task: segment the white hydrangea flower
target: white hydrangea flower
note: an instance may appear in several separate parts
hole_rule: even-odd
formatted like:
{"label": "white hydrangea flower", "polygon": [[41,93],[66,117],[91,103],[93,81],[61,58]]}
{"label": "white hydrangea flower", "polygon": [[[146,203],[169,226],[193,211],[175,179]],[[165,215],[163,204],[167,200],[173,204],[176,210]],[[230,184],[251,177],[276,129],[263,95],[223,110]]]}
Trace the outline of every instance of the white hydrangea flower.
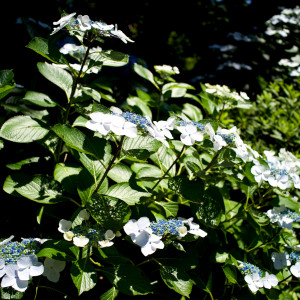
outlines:
{"label": "white hydrangea flower", "polygon": [[173,75],[178,74],[180,73],[178,67],[174,66],[174,67],[167,65],[155,65],[154,68],[156,71],[156,72],[169,75]]}
{"label": "white hydrangea flower", "polygon": [[89,239],[87,237],[83,236],[77,236],[79,237],[75,236],[77,237],[73,237],[73,241],[74,245],[79,246],[77,247],[82,247],[86,246],[89,242]]}
{"label": "white hydrangea flower", "polygon": [[115,29],[110,31],[112,35],[120,39],[121,39],[121,41],[125,43],[130,42],[135,42],[132,40],[123,33],[122,31],[117,29],[117,25],[115,25]]}
{"label": "white hydrangea flower", "polygon": [[68,241],[72,241],[73,237],[74,237],[74,233],[72,231],[68,231],[63,234],[64,239]]}
{"label": "white hydrangea flower", "polygon": [[91,21],[88,15],[83,15],[85,16],[79,15],[77,18],[77,22],[78,20],[80,30],[84,31],[92,29],[91,28]]}
{"label": "white hydrangea flower", "polygon": [[28,280],[21,280],[18,275],[18,272],[19,268],[17,264],[9,264],[5,266],[5,276],[2,278],[1,285],[2,288],[8,287],[12,287],[14,289],[18,291],[23,292],[27,289],[28,285]]}
{"label": "white hydrangea flower", "polygon": [[114,25],[109,25],[103,22],[96,22],[98,21],[94,22],[90,25],[94,28],[102,31],[109,31],[113,29],[114,27]]}
{"label": "white hydrangea flower", "polygon": [[204,237],[208,234],[205,231],[201,230],[199,225],[191,221],[193,221],[193,217],[192,217],[188,219],[178,218],[180,221],[181,219],[184,224],[188,224],[189,228],[188,233],[202,237]]}
{"label": "white hydrangea flower", "polygon": [[89,129],[94,131],[98,131],[99,133],[103,135],[107,135],[110,131],[111,130],[110,128],[112,120],[111,115],[109,114],[105,114],[101,112],[93,112],[95,113],[91,113],[90,116],[91,120],[87,121],[85,126]]}
{"label": "white hydrangea flower", "polygon": [[273,252],[271,255],[271,259],[273,262],[274,267],[276,270],[280,270],[287,266],[289,266],[291,265],[291,261],[289,259],[289,254],[287,252],[283,252],[277,253],[279,252]]}
{"label": "white hydrangea flower", "polygon": [[[146,256],[153,254],[156,250],[157,249],[162,249],[164,248],[164,244],[161,240],[161,237],[157,235],[153,234],[150,234],[148,238],[146,243],[145,244],[141,246],[141,251],[145,257]],[[146,239],[145,240],[146,242]]]}
{"label": "white hydrangea flower", "polygon": [[262,280],[264,288],[271,289],[271,287],[274,287],[278,285],[278,281],[277,277],[273,274],[269,274],[268,272],[265,272],[265,277],[262,278]]}
{"label": "white hydrangea flower", "polygon": [[59,25],[58,27],[54,28],[53,32],[49,35],[53,35],[54,34],[72,22],[73,16],[77,13],[72,13],[63,17],[59,20],[57,22],[53,22],[53,25]]}
{"label": "white hydrangea flower", "polygon": [[164,135],[157,127],[158,126],[152,125],[152,127],[148,126],[146,126],[146,127],[152,138],[153,138],[161,142],[167,147],[169,148],[169,144],[166,139]]}
{"label": "white hydrangea flower", "polygon": [[249,289],[254,293],[258,291],[258,289],[263,287],[263,281],[259,274],[257,273],[253,273],[255,274],[247,275],[244,278],[244,279],[248,284]]}
{"label": "white hydrangea flower", "polygon": [[27,256],[23,256],[18,259],[17,262],[18,269],[17,272],[19,279],[24,280],[28,280],[32,277],[41,275],[44,271],[44,267],[42,263],[38,261],[38,259],[36,255],[29,255]]}
{"label": "white hydrangea flower", "polygon": [[196,141],[200,141],[199,142],[203,140],[203,133],[202,133],[199,131],[198,131],[196,126],[189,124],[185,126],[177,126],[176,129],[181,132],[180,139],[182,143],[189,146],[194,144],[195,142]]}
{"label": "white hydrangea flower", "polygon": [[61,261],[50,258],[47,257],[44,262],[44,271],[42,275],[46,277],[50,281],[56,283],[59,281],[60,276],[60,272],[64,270],[66,263],[65,261]]}
{"label": "white hydrangea flower", "polygon": [[126,234],[130,236],[132,241],[136,244],[140,246],[142,251],[143,255],[147,256],[154,253],[158,247],[158,249],[163,249],[165,244],[161,241],[161,237],[152,233],[152,231],[150,227],[150,220],[146,217],[142,217],[137,221],[133,219],[128,221],[123,227]]}
{"label": "white hydrangea flower", "polygon": [[130,122],[127,122],[124,117],[115,115],[111,115],[111,123],[110,127],[111,131],[118,135],[123,136],[125,135],[126,136],[130,138],[134,138],[137,137],[137,125]]}
{"label": "white hydrangea flower", "polygon": [[251,167],[251,172],[254,176],[257,183],[261,183],[262,182],[264,178],[264,174],[266,170],[265,166],[258,164],[260,165],[255,164],[255,165]]}
{"label": "white hydrangea flower", "polygon": [[61,219],[59,222],[59,224],[58,231],[62,233],[64,233],[68,231],[72,228],[72,222],[64,219]]}
{"label": "white hydrangea flower", "polygon": [[293,275],[298,278],[300,277],[300,262],[297,262],[295,265],[291,266],[290,270]]}
{"label": "white hydrangea flower", "polygon": [[170,131],[174,129],[174,125],[175,117],[170,117],[166,120],[168,121],[153,121],[154,124],[161,134],[166,137],[170,139],[173,139],[173,137]]}
{"label": "white hydrangea flower", "polygon": [[103,241],[98,241],[99,247],[102,248],[109,247],[113,245],[114,243],[112,241],[108,240],[101,240]]}
{"label": "white hydrangea flower", "polygon": [[137,244],[139,243],[140,237],[147,237],[150,233],[151,235],[152,231],[149,226],[150,226],[150,222],[149,218],[145,217],[142,217],[138,220],[132,219],[127,222],[124,226],[123,228],[126,234],[130,236],[132,241]]}

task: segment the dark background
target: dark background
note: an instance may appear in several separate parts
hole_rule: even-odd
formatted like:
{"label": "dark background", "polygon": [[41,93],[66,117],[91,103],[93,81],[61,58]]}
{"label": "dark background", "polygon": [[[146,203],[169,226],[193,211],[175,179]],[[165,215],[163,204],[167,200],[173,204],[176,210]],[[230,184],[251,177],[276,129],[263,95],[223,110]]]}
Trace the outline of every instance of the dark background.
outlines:
{"label": "dark background", "polygon": [[[117,40],[107,40],[103,47],[112,48],[142,59],[147,63],[150,69],[156,64],[165,64],[178,66],[181,72],[180,76],[182,80],[197,83],[201,81],[213,83],[226,84],[232,88],[247,90],[258,92],[260,88],[257,77],[261,76],[267,79],[271,78],[271,71],[274,62],[265,60],[262,55],[265,51],[274,53],[278,51],[268,45],[268,41],[264,44],[240,42],[233,39],[230,33],[240,32],[246,35],[262,36],[266,28],[265,22],[275,14],[279,13],[281,6],[292,8],[296,6],[298,1],[280,0],[267,1],[255,0],[204,0],[200,1],[188,0],[184,1],[156,0],[147,1],[134,0],[128,1],[46,0],[42,1],[30,0],[16,3],[12,1],[7,3],[8,7],[4,9],[0,28],[2,49],[1,69],[14,69],[16,82],[23,85],[34,85],[35,64],[40,58],[30,50],[25,48],[33,36],[39,36],[48,37],[51,31],[35,24],[27,18],[45,23],[52,27],[52,22],[58,20],[62,11],[69,13],[88,14],[92,20],[102,20],[109,24],[118,24],[118,28],[136,42],[125,44]],[[229,67],[218,70],[219,65],[229,60],[251,66],[251,71],[243,69],[239,70]],[[236,50],[223,53],[209,47],[215,44],[222,45],[230,44],[236,46]],[[16,24],[17,18],[22,18],[23,24]]]}

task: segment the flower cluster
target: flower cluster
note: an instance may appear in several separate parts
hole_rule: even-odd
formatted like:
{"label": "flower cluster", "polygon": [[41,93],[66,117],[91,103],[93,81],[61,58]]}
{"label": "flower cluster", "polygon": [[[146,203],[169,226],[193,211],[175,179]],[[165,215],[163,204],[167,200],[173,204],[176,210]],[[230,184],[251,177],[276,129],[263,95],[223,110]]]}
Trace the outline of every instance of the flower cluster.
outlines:
{"label": "flower cluster", "polygon": [[59,224],[58,231],[62,233],[65,240],[69,241],[73,241],[74,245],[79,247],[83,247],[87,245],[95,247],[101,247],[99,248],[109,247],[113,245],[112,239],[115,237],[115,233],[111,230],[103,230],[97,226],[93,225],[89,222],[84,222],[89,219],[89,213],[84,209],[79,213],[78,218],[80,221],[78,225],[74,224],[70,221],[64,219],[60,220]]}
{"label": "flower cluster", "polygon": [[208,83],[206,83],[205,86],[205,92],[212,94],[217,97],[223,100],[239,101],[244,102],[246,101],[244,100],[249,100],[249,98],[245,92],[239,92],[241,93],[233,92],[231,91],[228,86],[224,85],[223,86],[217,85],[212,85]]}
{"label": "flower cluster", "polygon": [[119,39],[125,43],[130,42],[134,42],[129,38],[120,30],[118,30],[117,25],[109,25],[103,22],[99,21],[91,21],[88,15],[79,15],[75,19],[76,12],[68,15],[64,16],[59,20],[57,22],[53,22],[53,25],[57,25],[51,34],[52,35],[56,33],[63,28],[67,26],[69,31],[83,33],[90,31],[101,37],[114,37]]}
{"label": "flower cluster", "polygon": [[[278,44],[283,45],[282,38],[286,40],[293,35],[293,33],[299,31],[300,19],[300,10],[299,6],[294,8],[282,8],[280,14],[275,15],[270,19],[266,22],[267,28],[265,33],[270,36],[276,37]],[[300,55],[296,55],[288,58],[283,58],[277,63],[281,66],[288,68],[289,75],[293,77],[299,77],[300,73]],[[293,49],[296,54],[298,48],[294,45]]]}
{"label": "flower cluster", "polygon": [[278,187],[282,189],[286,189],[293,186],[298,189],[300,188],[299,166],[300,160],[284,149],[281,149],[278,156],[275,156],[275,151],[263,151],[266,159],[265,165],[261,163],[257,160],[254,161],[254,166],[252,166],[251,171],[254,176],[256,181],[259,183],[266,181],[273,187]]}
{"label": "flower cluster", "polygon": [[103,135],[107,135],[110,131],[118,135],[124,135],[131,138],[137,137],[138,133],[137,129],[141,129],[143,132],[160,141],[167,147],[169,147],[168,139],[173,139],[171,131],[175,129],[180,132],[180,139],[183,144],[188,145],[193,145],[196,141],[200,142],[207,138],[212,141],[214,150],[217,151],[228,145],[233,146],[233,148],[239,157],[246,161],[251,161],[253,158],[258,156],[258,154],[242,141],[237,132],[236,126],[228,130],[220,128],[215,132],[210,123],[204,124],[190,120],[184,116],[178,122],[174,116],[170,117],[166,120],[154,121],[153,122],[148,118],[132,112],[124,112],[118,108],[114,107],[111,107],[111,113],[95,112],[90,114],[91,120],[86,121],[86,127],[94,131],[97,131]]}
{"label": "flower cluster", "polygon": [[[294,250],[289,254],[286,252],[273,252],[271,256],[274,266],[275,270],[280,270],[286,267],[290,267],[290,271],[295,277],[299,278],[300,276],[300,245],[296,245],[298,246],[290,247]],[[296,263],[292,265],[292,262]]]}
{"label": "flower cluster", "polygon": [[169,76],[175,75],[180,73],[178,67],[174,66],[174,67],[167,65],[155,65],[154,68],[156,72],[160,75],[162,79],[165,79],[168,80],[172,78]]}
{"label": "flower cluster", "polygon": [[27,289],[29,280],[33,277],[41,275],[44,271],[44,267],[35,254],[39,250],[41,243],[36,239],[24,239],[20,242],[12,241],[13,236],[8,239],[4,240],[0,245],[0,277],[3,277],[1,283],[1,288],[10,287],[18,291],[23,292]]}
{"label": "flower cluster", "polygon": [[[180,239],[189,233],[198,236],[204,237],[208,234],[200,229],[199,225],[193,222],[192,223],[193,218],[185,219],[182,218],[178,219],[168,219],[170,220],[161,219],[155,222],[150,222],[149,218],[145,217],[142,217],[138,220],[132,219],[127,222],[123,227],[126,234],[129,235],[133,243],[134,243],[141,247],[141,251],[145,257],[152,254],[158,249],[163,249],[164,247],[163,239],[171,238],[173,236]],[[189,230],[185,225],[189,225]]]}
{"label": "flower cluster", "polygon": [[259,288],[264,288],[262,287],[269,289],[278,285],[278,281],[277,277],[273,274],[268,274],[270,273],[266,272],[264,278],[262,275],[262,271],[256,266],[252,264],[244,262],[238,261],[240,263],[239,268],[239,269],[243,275],[245,275],[244,279],[247,283],[249,288],[253,293],[257,292]]}
{"label": "flower cluster", "polygon": [[295,221],[296,223],[300,222],[300,214],[299,214],[288,209],[283,205],[279,207],[274,207],[274,208],[267,211],[266,214],[270,219],[271,223],[277,223],[280,227],[285,228],[292,230],[292,225]]}

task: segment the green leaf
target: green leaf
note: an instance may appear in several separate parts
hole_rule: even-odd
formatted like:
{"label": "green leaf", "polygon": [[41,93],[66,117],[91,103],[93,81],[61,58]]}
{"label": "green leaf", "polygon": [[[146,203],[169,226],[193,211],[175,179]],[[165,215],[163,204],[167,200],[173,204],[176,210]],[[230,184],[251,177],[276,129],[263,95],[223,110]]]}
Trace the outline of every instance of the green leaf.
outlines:
{"label": "green leaf", "polygon": [[238,283],[237,280],[236,268],[234,266],[227,264],[225,264],[222,268],[225,275],[229,282],[234,283],[232,284],[236,284]]}
{"label": "green leaf", "polygon": [[130,168],[127,166],[121,163],[119,163],[110,170],[108,174],[108,177],[115,181],[115,182],[120,183],[124,182],[128,182],[131,176],[132,176],[132,172]]}
{"label": "green leaf", "polygon": [[13,142],[22,143],[27,143],[42,139],[50,131],[47,129],[42,127],[38,122],[34,120],[29,116],[15,116],[4,123],[0,131],[0,136],[3,138]]}
{"label": "green leaf", "polygon": [[129,105],[136,108],[138,111],[136,112],[144,116],[148,116],[151,120],[152,118],[152,112],[151,110],[145,101],[142,100],[137,97],[128,97],[127,100],[128,105]]}
{"label": "green leaf", "polygon": [[[100,176],[96,178],[91,175],[86,169],[84,169],[78,174],[77,179],[77,188],[78,194],[81,199],[83,205],[87,205],[86,204],[91,198],[96,188],[96,181],[97,183],[101,180],[100,179],[104,173],[100,173]],[[108,187],[108,181],[106,177],[101,186],[97,191],[99,194],[103,194],[107,191]]]}
{"label": "green leaf", "polygon": [[160,269],[160,273],[162,278],[164,282],[168,287],[181,295],[182,295],[189,298],[189,296],[192,290],[192,287],[194,283],[191,278],[187,275],[187,273],[180,269],[180,268],[162,265]]}
{"label": "green leaf", "polygon": [[133,69],[138,75],[152,83],[158,90],[159,88],[154,79],[153,73],[149,70],[141,65],[136,63],[134,63]]}
{"label": "green leaf", "polygon": [[196,215],[199,220],[204,223],[208,226],[214,227],[218,225],[224,212],[224,205],[223,198],[221,193],[217,187],[211,186],[206,190],[199,200],[191,203],[191,209]]}
{"label": "green leaf", "polygon": [[129,56],[128,55],[117,51],[112,50],[108,50],[106,51],[102,51],[98,53],[92,54],[90,56],[91,60],[93,60],[96,64],[100,62],[101,62],[101,65],[105,66],[116,67],[120,67],[125,65],[128,64],[129,60]]}
{"label": "green leaf", "polygon": [[54,63],[61,63],[66,64],[67,62],[62,53],[60,53],[57,47],[46,39],[39,37],[34,37],[26,47],[32,50],[41,55],[50,61]]}
{"label": "green leaf", "polygon": [[191,181],[187,178],[184,176],[178,176],[171,178],[168,182],[168,187],[177,194],[179,194],[186,199],[197,203],[202,199],[204,192],[204,184],[202,180],[200,179],[195,180],[197,181]]}
{"label": "green leaf", "polygon": [[19,172],[11,175],[6,179],[4,185],[4,189],[11,193],[14,191],[26,198],[40,203],[47,204],[54,204],[59,202],[68,200],[62,193],[62,189],[59,183],[55,181],[51,178],[44,175],[31,175]]}
{"label": "green leaf", "polygon": [[201,104],[206,111],[211,115],[215,113],[217,110],[217,105],[210,97],[206,92],[202,92],[201,94],[200,92],[201,101],[200,99]]}
{"label": "green leaf", "polygon": [[43,107],[54,107],[58,105],[58,104],[51,99],[48,95],[42,93],[31,91],[27,91],[23,99],[33,104]]}
{"label": "green leaf", "polygon": [[145,167],[143,167],[137,171],[137,179],[139,180],[148,181],[152,181],[163,176],[162,171],[157,167],[149,164]]}
{"label": "green leaf", "polygon": [[84,258],[77,261],[73,263],[70,269],[71,277],[73,281],[74,284],[78,290],[78,295],[80,295],[84,292],[88,291],[95,287],[97,280],[97,273],[93,265],[88,259]]}
{"label": "green leaf", "polygon": [[151,154],[157,151],[162,144],[159,141],[148,136],[139,136],[135,138],[129,138],[125,137],[122,148],[122,150],[125,155],[135,157],[142,160],[146,160]]}
{"label": "green leaf", "polygon": [[185,103],[184,105],[183,103],[183,108],[182,112],[190,119],[194,121],[198,121],[204,118],[203,117],[201,110],[196,106],[189,103]]}
{"label": "green leaf", "polygon": [[149,279],[142,272],[138,267],[128,264],[122,264],[120,265],[111,267],[103,268],[103,273],[116,288],[121,292],[127,295],[133,296],[136,295],[144,295],[148,294],[152,292],[152,290]]}
{"label": "green leaf", "polygon": [[14,163],[7,164],[6,167],[12,170],[20,170],[22,167],[23,166],[28,164],[35,163],[39,162],[40,158],[41,157],[30,157],[32,158],[28,158],[18,162]]}
{"label": "green leaf", "polygon": [[15,84],[13,79],[14,77],[14,73],[11,71],[13,70],[0,70],[0,99],[4,98],[7,95],[15,88]]}
{"label": "green leaf", "polygon": [[100,300],[114,300],[117,296],[119,292],[115,287],[113,287],[106,292],[100,296]]}
{"label": "green leaf", "polygon": [[89,137],[82,132],[78,129],[64,124],[58,124],[51,128],[66,144],[67,146],[76,150],[87,154],[91,154],[98,158],[102,158],[104,154],[104,148],[106,144],[106,140],[95,137]]}
{"label": "green leaf", "polygon": [[176,217],[178,212],[179,207],[178,203],[167,202],[163,201],[155,201],[155,203],[163,207],[166,213],[166,217]]}
{"label": "green leaf", "polygon": [[41,62],[37,64],[37,66],[41,74],[47,79],[56,85],[63,90],[64,90],[69,99],[70,96],[71,90],[71,89],[73,82],[72,76],[65,70],[57,66],[46,63],[41,63]]}
{"label": "green leaf", "polygon": [[110,187],[105,194],[105,195],[117,198],[122,200],[128,204],[129,205],[134,205],[139,202],[142,197],[150,197],[151,195],[152,194],[148,193],[141,189],[137,190],[132,188],[129,183],[119,183]]}
{"label": "green leaf", "polygon": [[120,200],[115,198],[102,196],[97,194],[97,195],[92,196],[91,200],[88,203],[88,208],[93,218],[104,228],[108,228],[114,231],[120,230],[123,226],[129,219],[131,212],[129,206],[124,202]]}
{"label": "green leaf", "polygon": [[[155,162],[155,164],[161,167],[165,173],[170,167],[173,163],[177,157],[173,151],[169,148],[168,148],[164,145],[162,145],[156,152],[155,154],[151,155],[151,160]],[[169,172],[169,175],[174,176],[175,176],[176,172],[176,165],[174,165]]]}
{"label": "green leaf", "polygon": [[76,246],[71,242],[63,240],[58,241],[52,240],[48,240],[42,244],[42,248],[41,249],[37,254],[38,257],[46,257],[58,260],[65,261],[74,261],[78,259],[79,257],[79,248]]}
{"label": "green leaf", "polygon": [[173,98],[177,98],[184,97],[186,93],[187,89],[195,89],[194,87],[188,84],[184,83],[176,83],[171,82],[166,84],[162,87],[162,92],[164,99]]}
{"label": "green leaf", "polygon": [[77,175],[81,172],[82,168],[76,165],[67,164],[63,163],[59,163],[55,165],[54,174],[54,179],[59,182],[60,182],[65,191],[69,192],[70,193],[76,193],[77,189],[76,188],[78,184]]}

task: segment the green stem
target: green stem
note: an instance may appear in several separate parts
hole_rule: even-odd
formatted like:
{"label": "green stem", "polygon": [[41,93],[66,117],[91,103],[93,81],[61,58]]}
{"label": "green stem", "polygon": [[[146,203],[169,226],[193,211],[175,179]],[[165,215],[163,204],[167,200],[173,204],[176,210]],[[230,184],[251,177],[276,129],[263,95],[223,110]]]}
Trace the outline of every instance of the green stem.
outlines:
{"label": "green stem", "polygon": [[207,171],[213,166],[217,159],[219,155],[219,153],[218,151],[214,157],[213,157],[211,161],[206,167],[204,170],[206,172]]}
{"label": "green stem", "polygon": [[112,167],[114,163],[114,162],[120,153],[121,151],[122,146],[125,136],[122,136],[116,152],[114,156],[110,162],[110,163],[107,168],[99,183],[94,192],[95,195],[101,186],[104,180],[107,176],[108,173]]}
{"label": "green stem", "polygon": [[[66,124],[68,120],[70,111],[72,104],[73,99],[79,82],[79,80],[83,71],[83,68],[86,62],[91,48],[92,40],[90,40],[88,44],[87,50],[85,54],[85,56],[81,65],[81,67],[78,74],[77,75],[73,84],[70,96],[68,100],[68,104],[63,117],[63,124]],[[60,162],[59,161],[62,149],[63,143],[63,142],[60,138],[59,144],[57,149],[56,162]]]}
{"label": "green stem", "polygon": [[152,192],[161,181],[167,176],[169,172],[176,163],[179,160],[183,153],[185,149],[185,145],[184,144],[180,152],[174,161],[162,177],[159,179],[151,190],[150,192]]}

